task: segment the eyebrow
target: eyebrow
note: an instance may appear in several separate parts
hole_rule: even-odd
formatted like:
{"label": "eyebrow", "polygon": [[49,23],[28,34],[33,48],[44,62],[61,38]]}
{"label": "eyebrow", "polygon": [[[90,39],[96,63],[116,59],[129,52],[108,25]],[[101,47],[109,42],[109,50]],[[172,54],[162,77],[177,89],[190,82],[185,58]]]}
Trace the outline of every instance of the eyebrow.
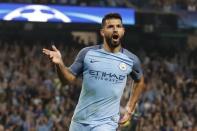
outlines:
{"label": "eyebrow", "polygon": [[120,27],[124,26],[120,23],[119,24],[115,24],[114,26],[114,24],[110,24],[106,25],[106,27],[115,26],[122,26]]}

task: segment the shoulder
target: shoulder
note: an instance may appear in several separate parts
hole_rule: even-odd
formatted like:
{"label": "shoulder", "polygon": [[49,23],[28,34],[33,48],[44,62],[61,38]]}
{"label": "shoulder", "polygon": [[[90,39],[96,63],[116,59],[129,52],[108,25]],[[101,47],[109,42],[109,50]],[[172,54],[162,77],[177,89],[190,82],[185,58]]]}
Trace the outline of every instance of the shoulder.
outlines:
{"label": "shoulder", "polygon": [[81,49],[79,53],[82,55],[82,54],[85,55],[88,51],[92,50],[96,50],[100,48],[100,45],[92,45],[94,46],[89,46],[82,49]]}
{"label": "shoulder", "polygon": [[123,51],[122,51],[124,55],[125,55],[130,59],[134,61],[139,61],[138,55],[137,57],[134,53],[133,53],[124,48],[123,47]]}
{"label": "shoulder", "polygon": [[91,46],[83,48],[80,50],[77,56],[77,60],[80,59],[78,60],[83,60],[85,57],[88,51],[95,50],[100,48],[100,45],[93,45],[95,46]]}

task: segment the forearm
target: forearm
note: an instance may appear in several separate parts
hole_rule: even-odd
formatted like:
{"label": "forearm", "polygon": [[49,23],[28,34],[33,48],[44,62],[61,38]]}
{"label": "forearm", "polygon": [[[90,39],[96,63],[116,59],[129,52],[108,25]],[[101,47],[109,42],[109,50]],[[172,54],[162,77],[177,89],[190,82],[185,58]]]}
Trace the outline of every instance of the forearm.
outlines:
{"label": "forearm", "polygon": [[65,66],[63,62],[59,64],[56,64],[56,68],[58,76],[63,85],[65,85],[67,83],[71,83],[72,84],[76,78],[70,71],[68,68],[68,67]]}
{"label": "forearm", "polygon": [[134,84],[133,90],[131,95],[130,96],[129,100],[126,107],[128,112],[131,113],[135,110],[136,105],[142,92],[144,89],[144,77],[142,77],[139,82],[135,83]]}
{"label": "forearm", "polygon": [[66,66],[65,66],[63,61],[62,58],[60,51],[53,45],[52,46],[52,50],[49,50],[45,48],[42,49],[44,50],[42,50],[44,54],[48,56],[55,65],[56,67],[57,73],[62,83],[62,84],[66,84],[66,82],[73,83],[73,82],[76,78],[75,75],[72,74]]}

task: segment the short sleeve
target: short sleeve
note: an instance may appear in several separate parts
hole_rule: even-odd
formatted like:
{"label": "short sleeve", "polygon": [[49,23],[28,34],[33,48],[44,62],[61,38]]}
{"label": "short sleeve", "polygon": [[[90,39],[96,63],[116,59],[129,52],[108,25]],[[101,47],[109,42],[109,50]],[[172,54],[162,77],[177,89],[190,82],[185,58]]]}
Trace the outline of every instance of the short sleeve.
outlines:
{"label": "short sleeve", "polygon": [[71,66],[69,68],[70,71],[76,76],[80,75],[83,71],[83,67],[84,61],[85,56],[88,50],[88,48],[83,48],[78,54],[75,59],[75,60]]}
{"label": "short sleeve", "polygon": [[131,77],[134,78],[132,79],[136,81],[141,80],[139,79],[143,76],[143,72],[141,67],[141,63],[138,57],[136,56],[135,55],[134,61],[133,70],[132,68]]}

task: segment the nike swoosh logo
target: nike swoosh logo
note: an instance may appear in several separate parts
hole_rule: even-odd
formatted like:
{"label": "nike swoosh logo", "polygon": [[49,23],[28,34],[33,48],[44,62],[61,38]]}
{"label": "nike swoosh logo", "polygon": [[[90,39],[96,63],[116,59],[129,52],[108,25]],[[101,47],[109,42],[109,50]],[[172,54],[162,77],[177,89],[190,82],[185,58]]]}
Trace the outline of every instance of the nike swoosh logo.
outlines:
{"label": "nike swoosh logo", "polygon": [[98,60],[90,60],[90,63],[100,62]]}

